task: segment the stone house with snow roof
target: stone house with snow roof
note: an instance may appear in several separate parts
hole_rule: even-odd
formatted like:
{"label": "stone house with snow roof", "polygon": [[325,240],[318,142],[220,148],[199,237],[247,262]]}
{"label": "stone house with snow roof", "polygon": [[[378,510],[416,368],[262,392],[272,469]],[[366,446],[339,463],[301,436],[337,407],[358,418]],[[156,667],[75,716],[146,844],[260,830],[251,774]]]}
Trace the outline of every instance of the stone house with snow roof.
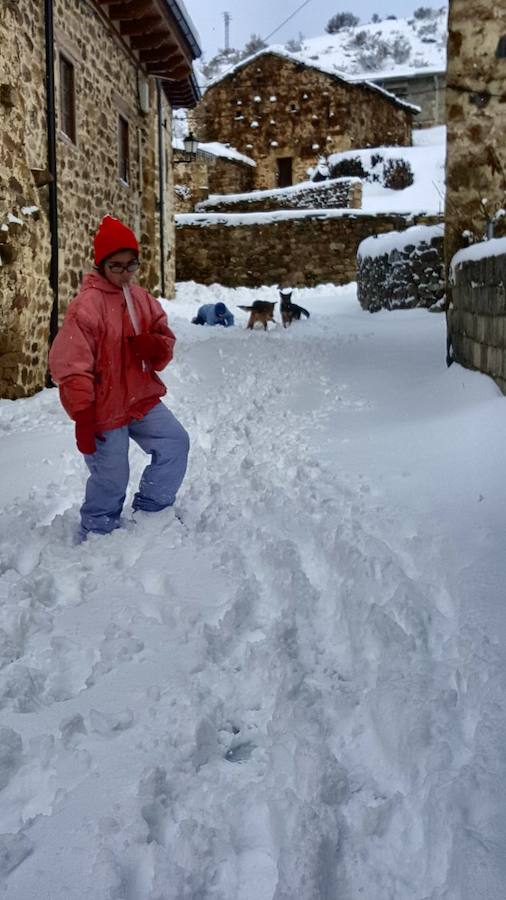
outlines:
{"label": "stone house with snow roof", "polygon": [[193,60],[201,54],[194,28],[180,0],[106,0],[3,0],[0,21],[0,397],[14,398],[31,394],[45,385],[48,346],[68,303],[78,288],[84,269],[92,265],[91,239],[103,214],[109,212],[121,217],[135,230],[142,247],[141,282],[152,291],[158,289],[169,296],[173,293],[175,247],[171,124],[172,108],[193,106],[200,97],[192,69]]}
{"label": "stone house with snow roof", "polygon": [[351,149],[383,145],[411,145],[413,117],[417,109],[369,83],[353,83],[341,77],[278,52],[266,50],[246,60],[208,87],[202,99],[191,115],[191,124],[200,142],[219,141],[232,146],[255,161],[254,189],[265,189],[286,186],[306,180],[308,168],[315,166],[320,156]]}
{"label": "stone house with snow roof", "polygon": [[181,141],[173,142],[173,172],[175,213],[191,212],[197,204],[213,194],[224,194],[231,195],[249,192],[253,190],[255,161],[222,144],[216,143],[203,143],[199,145],[194,159],[188,160]]}

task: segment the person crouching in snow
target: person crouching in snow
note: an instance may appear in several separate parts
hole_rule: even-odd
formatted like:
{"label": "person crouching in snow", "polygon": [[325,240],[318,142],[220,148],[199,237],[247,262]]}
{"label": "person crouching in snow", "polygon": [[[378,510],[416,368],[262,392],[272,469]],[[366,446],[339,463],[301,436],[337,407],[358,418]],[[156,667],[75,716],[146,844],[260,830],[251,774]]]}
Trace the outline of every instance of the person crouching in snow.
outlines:
{"label": "person crouching in snow", "polygon": [[130,437],[151,457],[133,500],[133,509],[154,512],[172,505],[185,474],[189,449],[189,435],[173,414],[160,400],[167,390],[157,374],[172,360],[175,338],[160,303],[139,285],[130,284],[139,265],[139,247],[134,233],[119,220],[108,215],[103,218],[94,239],[95,270],[84,277],[80,291],[70,304],[49,354],[49,367],[53,380],[58,384],[62,405],[75,423],[76,442],[90,472],[81,511],[81,535],[84,539],[89,532],[106,534],[119,527],[129,476],[128,450]]}
{"label": "person crouching in snow", "polygon": [[225,327],[229,327],[234,325],[234,317],[223,302],[219,302],[215,304],[206,304],[200,307],[198,311],[197,316],[192,319],[192,324],[204,325],[206,324],[212,326],[217,325],[221,325]]}

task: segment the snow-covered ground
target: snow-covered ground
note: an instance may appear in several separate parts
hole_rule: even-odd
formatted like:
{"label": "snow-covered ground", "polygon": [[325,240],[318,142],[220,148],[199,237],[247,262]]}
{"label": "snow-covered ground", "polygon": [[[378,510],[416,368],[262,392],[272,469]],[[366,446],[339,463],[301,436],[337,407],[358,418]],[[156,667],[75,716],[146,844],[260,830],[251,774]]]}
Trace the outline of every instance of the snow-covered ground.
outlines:
{"label": "snow-covered ground", "polygon": [[413,147],[381,147],[355,150],[329,155],[328,162],[335,165],[343,158],[359,158],[366,170],[371,170],[371,158],[382,156],[381,165],[389,160],[401,159],[409,163],[413,174],[413,184],[402,190],[393,190],[385,187],[379,182],[363,180],[362,209],[367,213],[390,212],[419,214],[423,212],[430,214],[441,214],[444,210],[445,186],[446,126],[437,126],[413,131]]}
{"label": "snow-covered ground", "polygon": [[[359,309],[353,286],[295,291],[293,299],[309,309],[311,318],[288,329],[248,332],[237,303],[276,298],[268,287],[252,292],[186,284],[166,307],[179,339],[175,362],[167,369],[168,401],[192,435],[191,465],[178,502],[184,526],[168,510],[78,547],[71,543],[86,474],[55,390],[24,401],[0,403],[1,522],[0,527],[0,897],[22,900],[503,900],[506,881],[505,721],[505,400],[489,378],[445,364],[444,317],[418,310],[370,315]],[[220,297],[238,314],[236,329],[200,328],[188,323],[198,303]],[[132,448],[132,490],[144,459]]]}
{"label": "snow-covered ground", "polygon": [[[437,126],[413,132],[413,147],[393,146],[357,149],[329,155],[328,162],[335,165],[344,159],[359,159],[367,172],[380,172],[384,164],[391,160],[404,160],[410,165],[413,176],[413,185],[401,190],[388,189],[379,181],[362,180],[362,203],[360,211],[340,208],[318,209],[317,214],[321,217],[335,218],[352,215],[366,215],[388,213],[411,215],[441,215],[444,209],[445,185],[446,126]],[[201,225],[221,223],[228,225],[235,225],[277,221],[288,218],[314,217],[315,210],[283,209],[268,212],[216,213],[205,211],[205,201],[199,204],[200,211],[196,213],[181,213],[176,216],[176,223]],[[309,181],[296,184],[286,188],[237,194],[210,195],[209,201],[216,204],[221,198],[229,202],[241,202],[282,195],[288,197],[304,188],[314,186],[314,182]],[[378,160],[373,167],[374,159]]]}

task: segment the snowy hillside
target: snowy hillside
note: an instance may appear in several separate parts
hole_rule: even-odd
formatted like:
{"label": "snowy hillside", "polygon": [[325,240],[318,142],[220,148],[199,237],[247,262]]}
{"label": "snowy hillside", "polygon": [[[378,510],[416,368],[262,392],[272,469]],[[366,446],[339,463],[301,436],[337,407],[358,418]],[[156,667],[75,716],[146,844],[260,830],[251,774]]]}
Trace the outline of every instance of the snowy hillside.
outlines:
{"label": "snowy hillside", "polygon": [[303,61],[329,70],[364,77],[382,74],[392,76],[420,70],[444,70],[446,66],[446,38],[447,10],[445,6],[432,17],[420,19],[415,18],[386,20],[379,23],[371,23],[344,29],[336,34],[305,40],[300,51],[294,55]]}
{"label": "snowy hillside", "polygon": [[[447,6],[432,10],[432,14],[421,18],[414,17],[391,19],[343,28],[339,32],[293,42],[284,45],[272,44],[268,48],[329,72],[355,78],[371,78],[390,76],[402,76],[419,71],[427,72],[444,71],[446,67]],[[199,83],[204,86],[220,79],[227,71],[232,71],[236,66],[224,57],[210,78],[205,77],[201,63],[196,63],[199,70]]]}
{"label": "snowy hillside", "polygon": [[[0,401],[0,894],[7,900],[464,900],[503,900],[506,881],[504,784],[506,780],[504,550],[506,402],[492,380],[444,363],[444,317],[419,310],[370,316],[359,308],[353,285],[296,291],[294,299],[310,310],[311,318],[288,329],[248,332],[237,304],[277,298],[272,289],[227,289],[186,284],[166,307],[178,339],[175,360],[167,369],[168,401],[191,435],[190,468],[178,502],[184,525],[168,510],[80,546],[71,544],[85,479],[85,466],[74,448],[73,428],[51,390],[25,401]],[[198,304],[219,299],[237,312],[238,327],[227,330],[190,325]],[[132,489],[146,459],[131,447]]]}

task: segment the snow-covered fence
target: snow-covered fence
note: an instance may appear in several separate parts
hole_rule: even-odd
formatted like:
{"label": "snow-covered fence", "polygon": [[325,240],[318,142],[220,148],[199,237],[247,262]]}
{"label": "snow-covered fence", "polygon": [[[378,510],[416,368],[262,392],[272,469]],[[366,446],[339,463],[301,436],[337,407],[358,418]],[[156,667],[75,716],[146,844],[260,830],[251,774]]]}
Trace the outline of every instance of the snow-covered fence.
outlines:
{"label": "snow-covered fence", "polygon": [[457,253],[453,258],[450,269],[451,297],[448,319],[454,354],[457,361],[466,367],[476,369],[492,377],[506,394],[506,237],[475,244]]}
{"label": "snow-covered fence", "polygon": [[275,212],[183,214],[176,216],[176,277],[178,281],[196,281],[203,284],[220,283],[229,286],[256,286],[279,283],[286,279],[294,288],[328,283],[345,284],[356,279],[356,258],[358,246],[367,236],[381,232],[399,231],[419,222],[432,224],[440,220],[437,216],[416,218],[401,214],[369,214],[362,210],[331,209],[327,210],[279,210]]}
{"label": "snow-covered fence", "polygon": [[306,182],[285,188],[232,195],[215,195],[195,206],[195,211],[238,212],[272,211],[278,209],[298,209],[361,208],[362,184],[359,178],[337,178],[332,180],[317,182]]}
{"label": "snow-covered fence", "polygon": [[357,268],[358,298],[362,307],[371,312],[386,309],[430,307],[443,298],[445,290],[443,249],[443,224],[415,226],[401,232],[396,231],[367,238],[359,245]]}

